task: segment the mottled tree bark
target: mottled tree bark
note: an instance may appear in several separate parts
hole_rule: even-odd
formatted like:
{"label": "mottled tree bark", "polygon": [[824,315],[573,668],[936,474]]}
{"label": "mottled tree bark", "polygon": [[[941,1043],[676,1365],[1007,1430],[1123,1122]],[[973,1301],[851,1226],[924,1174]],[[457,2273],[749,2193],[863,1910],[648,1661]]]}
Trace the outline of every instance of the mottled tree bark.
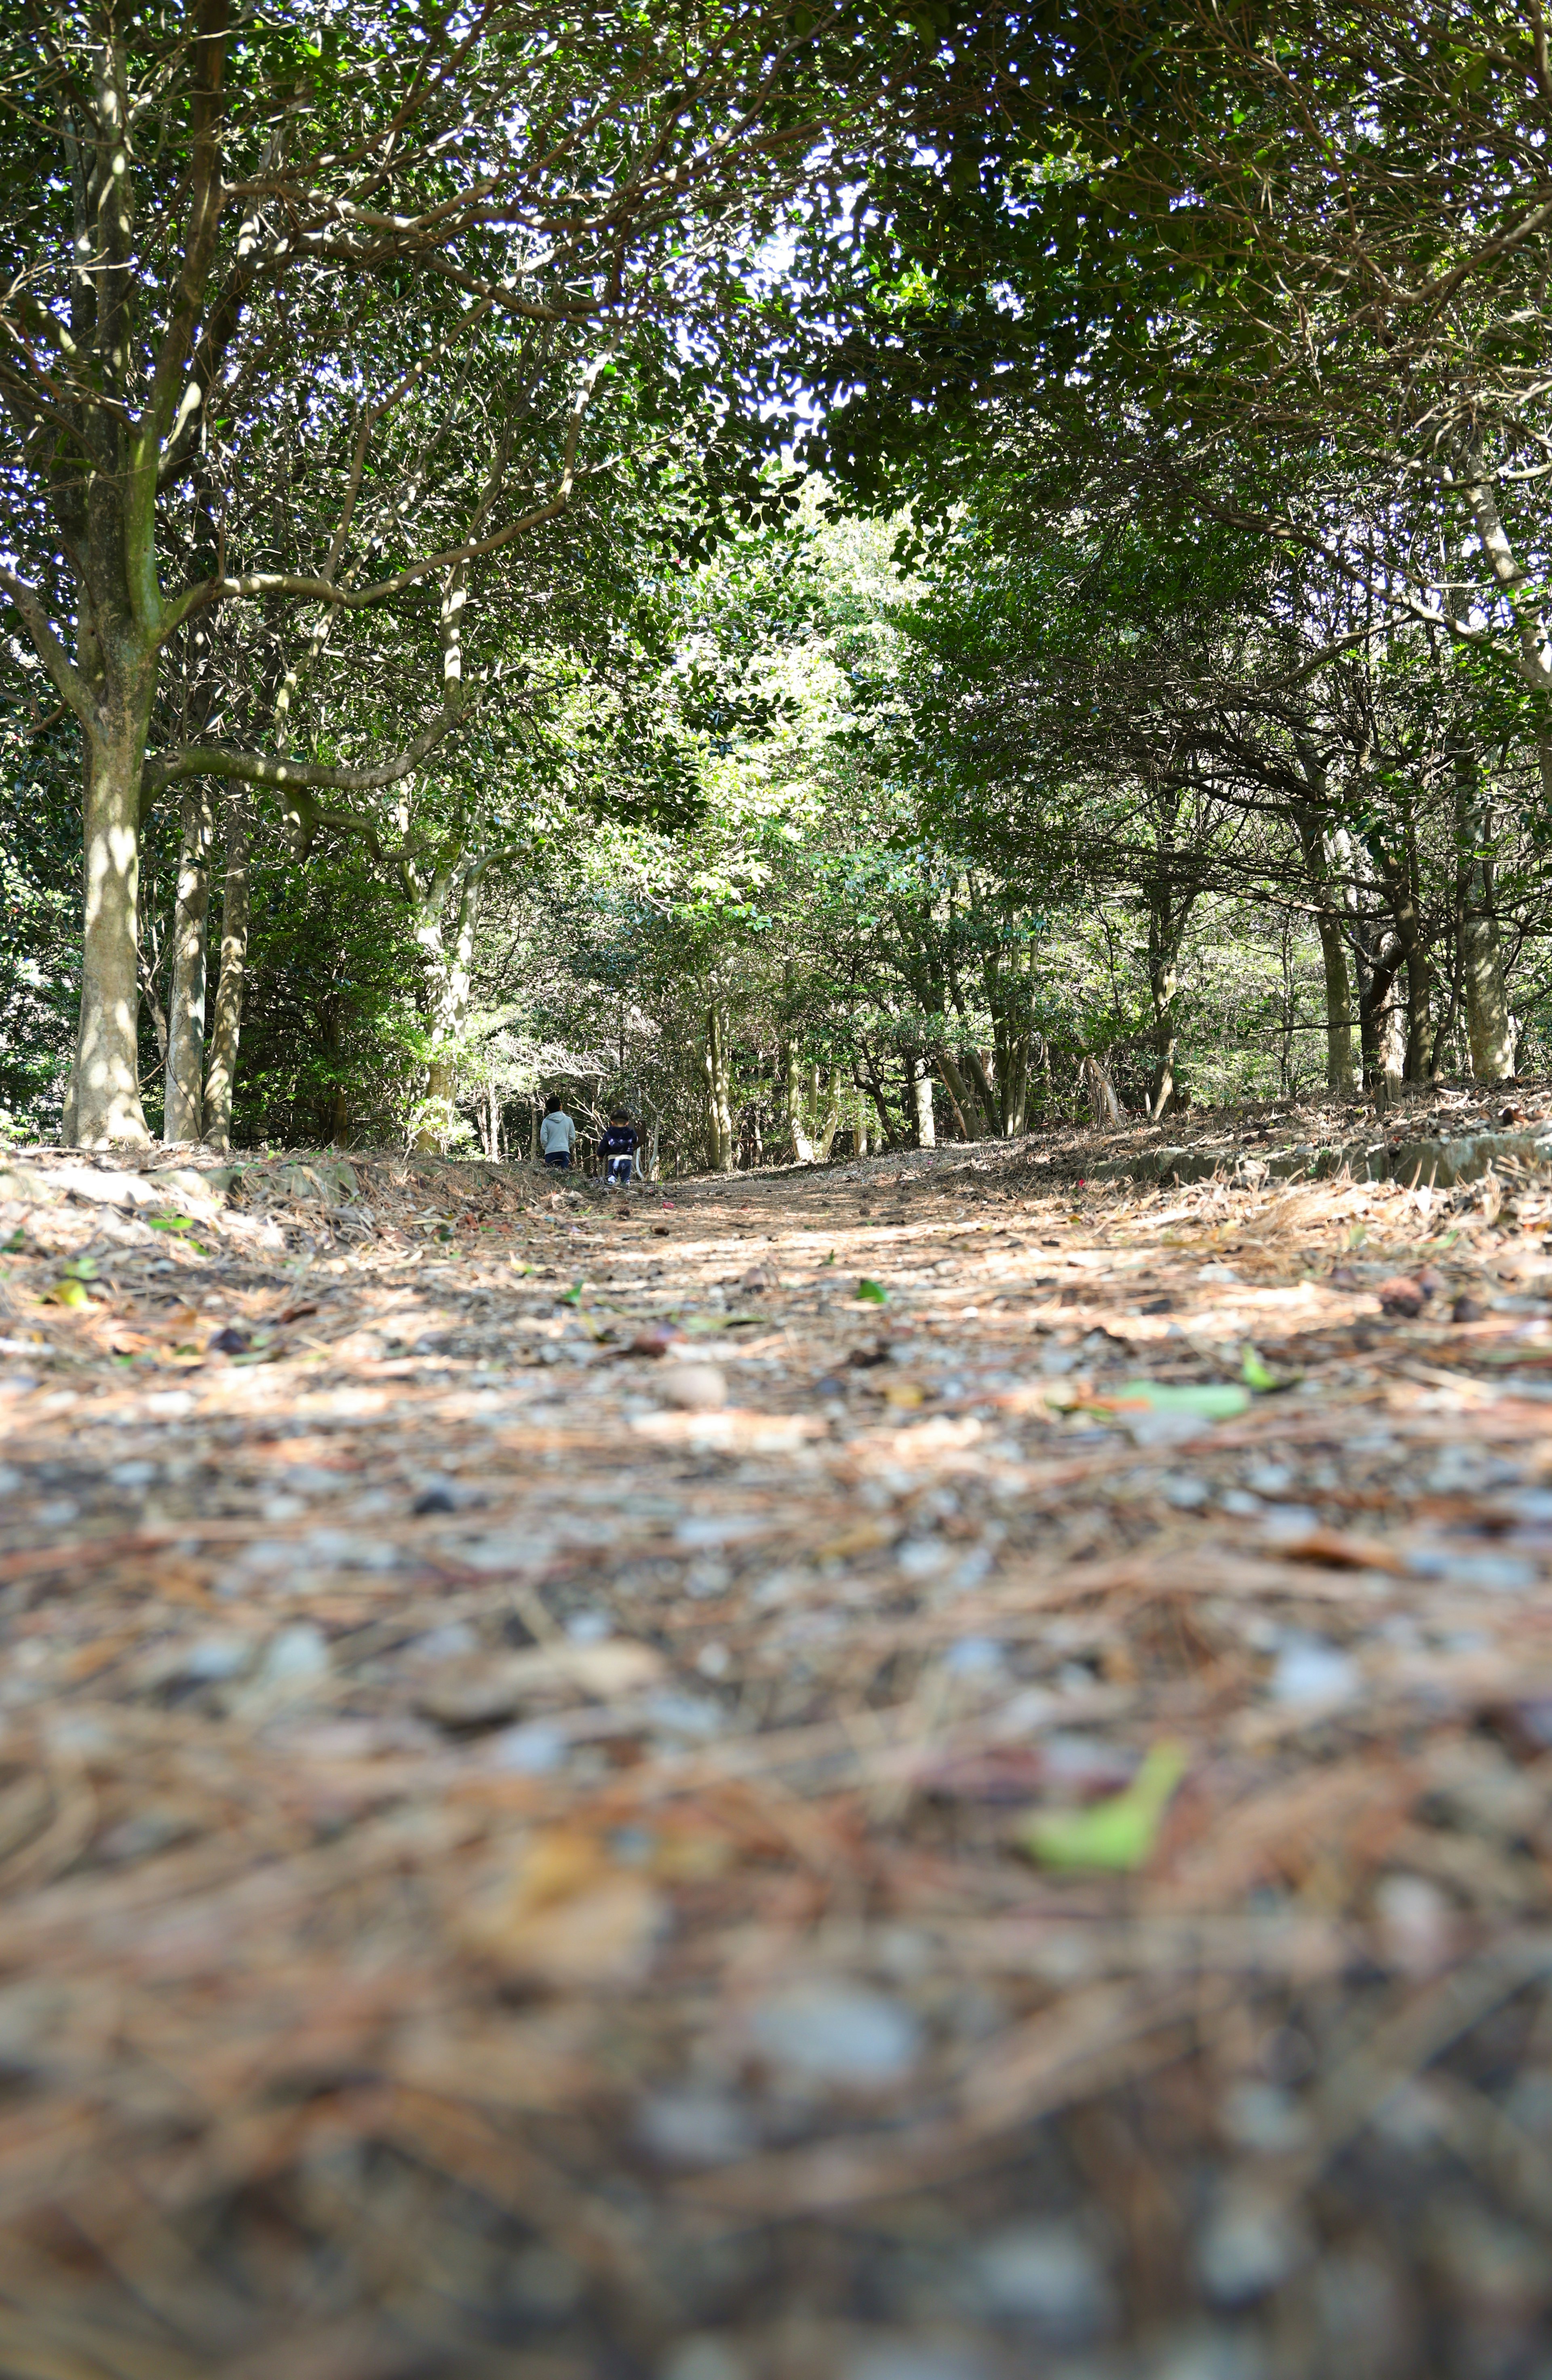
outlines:
{"label": "mottled tree bark", "polygon": [[223,804],[226,855],[223,886],[221,959],[204,1099],[204,1137],[214,1148],[229,1148],[250,922],[250,816],[246,789],[235,785]]}
{"label": "mottled tree bark", "polygon": [[175,925],[174,962],[166,1060],[164,1140],[169,1144],[196,1141],[202,1137],[207,968],[207,938],[210,883],[209,865],[213,826],[208,789],[197,781],[185,789]]}

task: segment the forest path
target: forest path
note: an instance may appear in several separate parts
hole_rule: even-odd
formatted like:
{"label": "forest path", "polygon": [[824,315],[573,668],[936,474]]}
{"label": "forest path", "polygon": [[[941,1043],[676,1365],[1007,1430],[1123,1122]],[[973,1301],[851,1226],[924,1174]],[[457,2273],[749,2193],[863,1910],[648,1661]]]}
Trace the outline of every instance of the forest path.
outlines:
{"label": "forest path", "polygon": [[522,2380],[1133,2380],[1521,2373],[1552,2304],[1552,1355],[1546,1188],[1490,1179],[1441,1196],[1375,1183],[1098,1189],[1056,1183],[1033,1142],[610,1195],[514,1169],[264,1160],[232,1190],[197,1166],[163,1178],[26,1151],[0,1164],[0,2372],[155,2380],[497,2373]]}

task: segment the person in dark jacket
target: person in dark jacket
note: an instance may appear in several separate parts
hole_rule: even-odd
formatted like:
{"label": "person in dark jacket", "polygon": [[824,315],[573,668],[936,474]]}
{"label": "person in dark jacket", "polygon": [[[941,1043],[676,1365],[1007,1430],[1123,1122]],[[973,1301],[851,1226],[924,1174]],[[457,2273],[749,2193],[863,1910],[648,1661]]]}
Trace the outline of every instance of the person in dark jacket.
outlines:
{"label": "person in dark jacket", "polygon": [[627,1187],[631,1180],[635,1153],[639,1146],[638,1135],[629,1119],[621,1114],[612,1114],[600,1142],[600,1152],[604,1160],[606,1182],[610,1186]]}

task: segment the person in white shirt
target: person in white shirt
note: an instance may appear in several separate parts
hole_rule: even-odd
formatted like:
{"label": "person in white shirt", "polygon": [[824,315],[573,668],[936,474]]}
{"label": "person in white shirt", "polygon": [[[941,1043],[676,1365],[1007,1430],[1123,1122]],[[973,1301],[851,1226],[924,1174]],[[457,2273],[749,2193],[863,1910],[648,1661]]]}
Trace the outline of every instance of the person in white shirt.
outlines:
{"label": "person in white shirt", "polygon": [[558,1170],[568,1170],[571,1164],[576,1135],[573,1122],[564,1110],[559,1096],[553,1096],[548,1099],[540,1132],[541,1150],[545,1166]]}

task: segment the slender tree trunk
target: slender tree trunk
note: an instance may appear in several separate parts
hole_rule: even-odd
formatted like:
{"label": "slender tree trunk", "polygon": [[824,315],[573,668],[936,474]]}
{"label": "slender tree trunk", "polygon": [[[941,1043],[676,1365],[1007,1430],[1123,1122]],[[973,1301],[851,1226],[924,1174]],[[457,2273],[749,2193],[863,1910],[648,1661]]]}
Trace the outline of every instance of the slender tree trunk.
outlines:
{"label": "slender tree trunk", "polygon": [[204,1100],[204,1137],[214,1148],[229,1148],[248,945],[250,913],[250,816],[246,790],[234,786],[224,803],[226,855],[223,892],[221,957]]}
{"label": "slender tree trunk", "polygon": [[1094,1124],[1101,1128],[1118,1125],[1122,1122],[1124,1113],[1108,1070],[1101,1060],[1090,1053],[1082,1060],[1080,1073]]}
{"label": "slender tree trunk", "polygon": [[713,1000],[705,1011],[705,1038],[703,1055],[706,1152],[709,1170],[729,1174],[735,1167],[735,1147],[730,1099],[729,1022],[726,1004]]}
{"label": "slender tree trunk", "polygon": [[1460,881],[1460,955],[1472,1073],[1478,1081],[1499,1081],[1514,1072],[1514,1050],[1494,898],[1491,819],[1474,743],[1463,738],[1454,753],[1458,865]]}
{"label": "slender tree trunk", "polygon": [[[1331,880],[1334,844],[1314,810],[1299,804],[1293,815],[1307,869],[1322,956],[1326,1009],[1326,1088],[1335,1098],[1352,1099],[1356,1090],[1352,1044],[1353,990],[1349,967],[1345,930],[1345,911]],[[1326,781],[1310,747],[1301,746],[1301,756],[1323,799]]]}
{"label": "slender tree trunk", "polygon": [[802,1074],[796,1045],[788,1044],[784,1046],[782,1069],[787,1123],[794,1159],[798,1163],[808,1164],[813,1161],[814,1151],[806,1119]]}
{"label": "slender tree trunk", "polygon": [[944,1048],[935,1053],[935,1062],[954,1112],[955,1122],[961,1139],[968,1142],[976,1137],[970,1127],[969,1115],[972,1103],[968,1088],[954,1059]]}
{"label": "slender tree trunk", "polygon": [[174,965],[165,1079],[164,1140],[169,1144],[198,1141],[202,1135],[207,965],[207,936],[210,885],[209,865],[213,823],[207,787],[197,781],[186,789],[182,811],[182,832],[175,923]]}
{"label": "slender tree trunk", "polygon": [[148,679],[144,704],[126,706],[98,728],[84,731],[84,905],[81,997],[75,1066],[67,1114],[70,1140],[83,1148],[149,1141],[138,1076],[140,787],[149,698]]}
{"label": "slender tree trunk", "polygon": [[1315,915],[1322,956],[1326,1019],[1326,1087],[1334,1096],[1345,1099],[1353,1098],[1356,1088],[1352,1052],[1351,987],[1342,925],[1324,907]]}
{"label": "slender tree trunk", "polygon": [[913,1055],[908,1062],[910,1069],[916,1145],[920,1148],[930,1148],[935,1147],[935,1128],[934,1110],[934,1085],[930,1060]]}
{"label": "slender tree trunk", "polygon": [[1326,765],[1307,735],[1295,735],[1295,745],[1314,801],[1292,804],[1292,819],[1304,856],[1314,905],[1314,929],[1321,939],[1321,972],[1326,979],[1326,1089],[1338,1099],[1352,1099],[1357,1089],[1352,1064],[1352,980],[1348,970],[1347,905],[1339,885],[1333,884],[1333,868],[1340,868],[1350,856],[1347,832],[1326,823]]}
{"label": "slender tree trunk", "polygon": [[418,1151],[435,1152],[446,1145],[455,1125],[458,1063],[466,1024],[472,983],[472,953],[478,916],[480,877],[472,870],[458,881],[451,939],[447,934],[447,910],[456,880],[449,874],[439,874],[419,898],[415,911],[415,938],[426,958],[432,1010],[432,1042],[425,1099],[414,1144]]}
{"label": "slender tree trunk", "polygon": [[990,1078],[984,1054],[972,1046],[967,1046],[965,1052],[966,1065],[974,1085],[984,1120],[984,1137],[994,1132],[1000,1116],[1000,1103],[997,1092]]}
{"label": "slender tree trunk", "polygon": [[1399,1099],[1404,1087],[1407,1041],[1406,1010],[1400,990],[1401,953],[1393,950],[1376,969],[1371,985],[1375,1039],[1376,1091],[1384,1107],[1393,1106]]}

